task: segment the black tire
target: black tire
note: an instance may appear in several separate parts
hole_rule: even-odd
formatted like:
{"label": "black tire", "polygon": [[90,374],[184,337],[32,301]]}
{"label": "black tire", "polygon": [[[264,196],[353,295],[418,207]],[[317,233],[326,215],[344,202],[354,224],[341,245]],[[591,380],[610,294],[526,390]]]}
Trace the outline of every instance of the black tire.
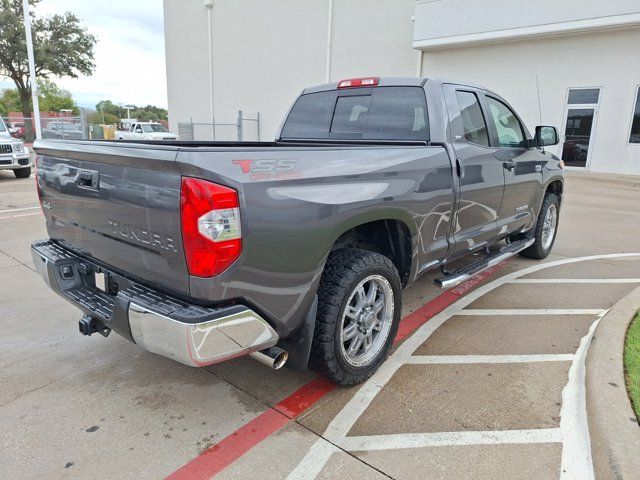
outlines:
{"label": "black tire", "polygon": [[[360,383],[369,378],[385,360],[396,334],[400,318],[402,302],[402,292],[399,274],[392,261],[383,255],[371,251],[356,249],[340,249],[330,254],[321,279],[318,294],[318,308],[309,364],[311,369],[340,385],[352,385]],[[390,322],[388,333],[379,340],[372,340],[377,346],[374,350],[380,349],[365,365],[354,366],[346,359],[341,336],[343,317],[348,302],[355,293],[358,284],[372,275],[384,277],[393,294],[393,311],[389,313]],[[389,324],[389,319],[384,324]]]}
{"label": "black tire", "polygon": [[25,167],[27,168],[14,169],[13,171],[16,178],[29,178],[31,174],[31,167]]}
{"label": "black tire", "polygon": [[[552,249],[558,229],[559,209],[559,199],[554,193],[547,193],[543,201],[537,220],[535,229],[533,235],[535,242],[529,247],[521,252],[520,255],[528,258],[537,259],[543,259],[547,257]],[[544,224],[547,213],[550,209],[555,209],[555,227],[550,242],[543,242],[543,236]]]}

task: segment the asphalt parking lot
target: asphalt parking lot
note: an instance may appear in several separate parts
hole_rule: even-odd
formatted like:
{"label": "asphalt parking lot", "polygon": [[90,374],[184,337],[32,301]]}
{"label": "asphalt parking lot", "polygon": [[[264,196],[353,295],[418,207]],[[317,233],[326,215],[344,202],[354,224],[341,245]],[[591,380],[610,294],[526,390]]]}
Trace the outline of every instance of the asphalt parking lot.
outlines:
{"label": "asphalt parking lot", "polygon": [[188,479],[217,477],[226,479],[327,478],[485,478],[500,479],[593,478],[584,395],[584,358],[594,326],[612,305],[640,283],[640,181],[621,177],[570,175],[567,179],[557,241],[552,254],[543,263],[517,257],[486,275],[445,293],[433,285],[429,274],[405,291],[402,336],[388,361],[366,384],[351,388],[334,388],[309,373],[271,370],[247,358],[202,369],[189,368],[144,351],[116,335],[84,337],[77,333],[78,311],[47,289],[31,265],[30,242],[47,237],[32,179],[16,180],[11,172],[0,172],[0,318],[2,333],[0,340],[0,478],[165,478]]}

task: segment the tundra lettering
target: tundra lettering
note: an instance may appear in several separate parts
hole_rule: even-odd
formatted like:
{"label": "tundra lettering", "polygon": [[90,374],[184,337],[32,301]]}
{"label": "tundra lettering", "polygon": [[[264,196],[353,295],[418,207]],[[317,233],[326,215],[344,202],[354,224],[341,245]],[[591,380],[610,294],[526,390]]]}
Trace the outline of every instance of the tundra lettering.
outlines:
{"label": "tundra lettering", "polygon": [[109,219],[107,221],[111,227],[113,233],[119,236],[144,244],[158,247],[165,250],[170,250],[174,252],[178,252],[175,245],[175,241],[169,236],[163,235],[157,232],[149,231],[142,227],[137,227],[132,225],[124,224],[120,222]]}

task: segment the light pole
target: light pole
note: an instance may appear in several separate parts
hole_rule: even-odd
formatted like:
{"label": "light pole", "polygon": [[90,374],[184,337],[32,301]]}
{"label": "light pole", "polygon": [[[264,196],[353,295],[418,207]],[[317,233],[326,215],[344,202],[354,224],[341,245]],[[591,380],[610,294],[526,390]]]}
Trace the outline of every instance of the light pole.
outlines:
{"label": "light pole", "polygon": [[326,83],[329,83],[331,79],[332,41],[333,21],[333,10],[334,0],[328,0],[327,30],[326,47],[326,58],[325,75],[325,79]]}
{"label": "light pole", "polygon": [[29,80],[31,85],[32,95],[33,114],[34,118],[36,138],[41,138],[41,131],[39,107],[38,94],[38,89],[35,72],[35,65],[33,49],[33,42],[31,30],[31,20],[29,10],[29,5],[28,0],[23,0],[23,8],[24,22],[27,46],[27,50],[29,69]]}
{"label": "light pole", "polygon": [[216,137],[215,128],[214,103],[214,78],[213,55],[213,12],[214,0],[203,0],[203,4],[207,10],[208,32],[208,49],[209,71],[209,83],[210,105],[210,113],[212,124],[212,132],[214,142]]}
{"label": "light pole", "polygon": [[129,105],[127,106],[123,106],[122,108],[127,110],[127,119],[130,119],[130,110],[134,109],[136,107]]}

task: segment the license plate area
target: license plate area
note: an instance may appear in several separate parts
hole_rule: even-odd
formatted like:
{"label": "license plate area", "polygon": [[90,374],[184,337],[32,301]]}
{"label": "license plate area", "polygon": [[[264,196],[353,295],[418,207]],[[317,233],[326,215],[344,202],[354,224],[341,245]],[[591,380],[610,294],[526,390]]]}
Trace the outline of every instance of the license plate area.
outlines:
{"label": "license plate area", "polygon": [[108,279],[107,275],[103,272],[94,272],[94,278],[95,286],[96,288],[104,293],[108,293]]}

